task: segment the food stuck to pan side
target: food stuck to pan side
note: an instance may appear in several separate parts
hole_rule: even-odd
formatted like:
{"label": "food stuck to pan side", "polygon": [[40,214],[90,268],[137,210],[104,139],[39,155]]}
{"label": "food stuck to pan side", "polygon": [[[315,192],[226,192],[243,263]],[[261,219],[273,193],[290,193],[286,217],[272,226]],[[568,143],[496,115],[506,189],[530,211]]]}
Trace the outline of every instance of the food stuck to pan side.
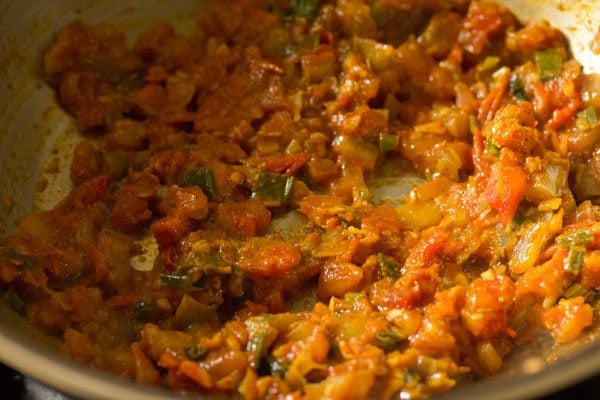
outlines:
{"label": "food stuck to pan side", "polygon": [[[158,25],[142,33],[131,48],[117,26],[74,23],[63,28],[43,58],[43,71],[56,90],[59,103],[74,116],[84,136],[74,152],[70,171],[75,188],[52,210],[25,215],[13,236],[0,239],[0,285],[5,301],[41,329],[62,339],[64,351],[74,359],[145,384],[165,386],[177,392],[219,393],[247,398],[420,398],[447,391],[459,382],[497,373],[513,348],[541,337],[560,344],[572,341],[594,324],[600,278],[600,177],[600,128],[593,96],[584,96],[589,80],[570,56],[562,33],[543,23],[522,26],[510,12],[492,2],[364,0],[242,0],[230,3],[216,2],[199,17],[197,33],[183,37],[172,25]],[[393,172],[412,171],[424,179],[401,202],[376,199],[368,183],[387,164]]]}

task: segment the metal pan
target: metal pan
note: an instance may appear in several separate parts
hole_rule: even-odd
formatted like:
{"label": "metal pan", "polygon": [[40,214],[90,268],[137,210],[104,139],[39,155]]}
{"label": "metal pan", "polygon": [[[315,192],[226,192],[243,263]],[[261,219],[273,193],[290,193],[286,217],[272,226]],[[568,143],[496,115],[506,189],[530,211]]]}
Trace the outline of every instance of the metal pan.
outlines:
{"label": "metal pan", "polygon": [[[142,3],[132,0],[72,1],[0,0],[0,235],[10,234],[16,221],[31,209],[48,209],[67,193],[70,183],[68,173],[72,146],[77,141],[76,130],[70,118],[57,106],[53,90],[44,83],[39,72],[41,55],[53,39],[60,26],[77,18],[89,23],[111,21],[132,36],[162,19],[178,24],[178,30],[185,31],[193,26],[194,20],[190,16],[204,3],[181,0],[147,0]],[[0,360],[25,374],[76,397],[95,399],[158,399],[177,398],[172,393],[140,386],[66,360],[57,350],[59,344],[41,333],[0,303]],[[520,399],[540,396],[581,380],[600,371],[600,332],[596,330],[587,334],[583,339],[550,355],[550,360],[535,347],[524,348],[512,355],[499,375],[457,389],[441,397],[459,399]],[[546,19],[559,28],[569,37],[574,55],[584,66],[587,73],[600,72],[600,57],[591,51],[589,43],[596,38],[600,21],[600,0],[572,0],[568,5],[558,0],[501,0],[523,20]]]}

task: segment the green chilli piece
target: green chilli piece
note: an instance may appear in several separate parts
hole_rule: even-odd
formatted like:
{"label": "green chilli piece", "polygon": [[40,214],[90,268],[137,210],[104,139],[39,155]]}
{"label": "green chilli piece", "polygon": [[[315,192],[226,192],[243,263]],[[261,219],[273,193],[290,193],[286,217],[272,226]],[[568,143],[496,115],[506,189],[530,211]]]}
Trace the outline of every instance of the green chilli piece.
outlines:
{"label": "green chilli piece", "polygon": [[387,352],[391,351],[399,345],[405,339],[393,331],[383,331],[377,333],[375,337],[375,344],[382,349]]}
{"label": "green chilli piece", "polygon": [[186,349],[186,354],[187,358],[193,361],[197,361],[201,359],[206,355],[207,351],[205,348],[199,345],[195,345],[191,346]]}
{"label": "green chilli piece", "polygon": [[266,353],[267,349],[265,344],[267,332],[269,331],[270,325],[264,317],[258,316],[260,317],[252,317],[245,321],[249,337],[246,347],[246,351],[254,354],[250,362],[251,367],[256,369],[260,368],[261,363]]}
{"label": "green chilli piece", "polygon": [[563,295],[564,297],[569,299],[581,296],[584,297],[588,294],[588,290],[583,287],[580,283],[575,283],[566,290],[565,291]]}
{"label": "green chilli piece", "polygon": [[556,238],[556,242],[563,248],[570,248],[573,246],[583,246],[589,244],[593,242],[593,237],[589,229],[585,228],[565,233],[561,235]]}
{"label": "green chilli piece", "polygon": [[515,98],[519,100],[524,101],[528,100],[526,95],[525,90],[523,83],[519,77],[515,75],[512,75],[509,84],[509,91],[511,95]]}
{"label": "green chilli piece", "polygon": [[585,248],[575,245],[570,248],[569,253],[567,257],[564,262],[564,269],[569,272],[576,276],[580,274],[581,270],[584,260],[586,252]]}
{"label": "green chilli piece", "polygon": [[486,145],[486,153],[491,156],[496,157],[500,156],[501,147],[497,146],[491,139],[488,139]]}
{"label": "green chilli piece", "polygon": [[140,322],[144,322],[149,320],[154,312],[154,307],[155,307],[153,299],[142,299],[133,303],[133,315],[136,320]]}
{"label": "green chilli piece", "polygon": [[38,266],[38,261],[34,258],[28,255],[19,252],[12,248],[5,248],[2,252],[2,256],[13,264],[21,267],[26,269],[30,269]]}
{"label": "green chilli piece", "polygon": [[12,290],[8,290],[4,295],[4,301],[9,305],[12,310],[18,314],[23,315],[26,313],[26,305],[19,295]]}
{"label": "green chilli piece", "polygon": [[399,139],[397,135],[389,134],[381,134],[379,140],[379,148],[381,153],[383,154],[395,151],[399,143]]}
{"label": "green chilli piece", "polygon": [[590,107],[578,113],[578,118],[586,122],[590,125],[594,125],[598,122],[598,118],[597,113],[594,107]]}
{"label": "green chilli piece", "polygon": [[248,342],[246,350],[250,352],[254,352],[256,356],[254,360],[254,364],[258,365],[262,356],[264,355],[265,349],[265,344],[266,332],[259,332],[252,336]]}
{"label": "green chilli piece", "polygon": [[477,69],[482,72],[487,71],[493,70],[500,62],[501,61],[500,57],[494,56],[487,56],[482,62],[477,65]]}
{"label": "green chilli piece", "polygon": [[393,10],[380,1],[373,2],[371,9],[371,16],[376,23],[379,28],[382,28],[392,21],[393,21],[395,14]]}
{"label": "green chilli piece", "polygon": [[378,260],[381,274],[386,278],[396,281],[401,275],[400,271],[395,261],[389,257],[388,257],[381,253],[378,253]]}
{"label": "green chilli piece", "polygon": [[161,274],[160,277],[162,286],[165,287],[181,289],[190,286],[190,283],[187,275],[179,273],[175,273],[171,274]]}
{"label": "green chilli piece", "polygon": [[269,375],[273,375],[281,377],[283,377],[289,368],[289,364],[284,362],[281,362],[273,358],[267,356],[267,360],[269,368]]}
{"label": "green chilli piece", "polygon": [[545,331],[544,331],[537,334],[536,335],[536,340],[538,344],[542,349],[546,349],[551,347],[554,343],[554,340],[549,332]]}
{"label": "green chilli piece", "polygon": [[311,21],[315,20],[317,16],[319,4],[319,0],[293,0],[293,14],[300,17],[304,17]]}
{"label": "green chilli piece", "polygon": [[297,140],[296,139],[292,139],[286,148],[285,153],[288,154],[298,153],[302,151],[302,147],[301,143]]}
{"label": "green chilli piece", "polygon": [[559,76],[562,72],[562,68],[563,60],[559,50],[555,49],[546,49],[548,50],[540,51],[535,53],[535,61],[540,77],[541,81],[546,81],[554,78]]}
{"label": "green chilli piece", "polygon": [[255,190],[255,195],[263,199],[281,201],[279,202],[284,202],[288,200],[293,186],[293,177],[267,172],[264,172],[259,175]]}
{"label": "green chilli piece", "polygon": [[512,223],[518,226],[519,226],[523,225],[526,221],[526,219],[524,215],[522,214],[516,214],[514,215]]}
{"label": "green chilli piece", "polygon": [[404,377],[404,379],[405,383],[410,384],[416,382],[418,382],[421,378],[421,377],[418,372],[408,369]]}
{"label": "green chilli piece", "polygon": [[113,151],[111,152],[107,152],[103,154],[103,159],[104,163],[108,169],[112,177],[117,180],[123,177],[127,174],[129,166],[129,162],[127,161],[125,153],[122,151]]}
{"label": "green chilli piece", "polygon": [[218,199],[218,194],[216,180],[213,173],[210,169],[203,167],[190,170],[185,173],[179,183],[183,187],[189,187],[196,186],[200,187],[209,200],[213,201]]}
{"label": "green chilli piece", "polygon": [[471,134],[474,134],[478,128],[478,123],[477,119],[474,115],[470,115],[469,118],[469,126]]}

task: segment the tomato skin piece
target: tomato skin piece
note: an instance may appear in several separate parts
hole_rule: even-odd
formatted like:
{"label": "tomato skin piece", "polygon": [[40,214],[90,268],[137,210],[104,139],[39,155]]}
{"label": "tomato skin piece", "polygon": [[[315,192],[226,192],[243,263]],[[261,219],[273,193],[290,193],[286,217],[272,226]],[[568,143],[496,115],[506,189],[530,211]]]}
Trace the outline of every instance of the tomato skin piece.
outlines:
{"label": "tomato skin piece", "polygon": [[410,252],[409,256],[405,263],[405,268],[410,269],[415,269],[431,265],[437,255],[442,251],[449,240],[449,235],[444,229],[435,227],[424,232],[420,240]]}
{"label": "tomato skin piece", "polygon": [[84,182],[77,187],[70,193],[65,201],[59,205],[67,209],[73,208],[78,209],[85,208],[93,205],[100,201],[106,192],[108,187],[108,178],[105,176],[99,176],[90,179]]}
{"label": "tomato skin piece", "polygon": [[466,303],[461,311],[461,315],[463,323],[470,332],[474,335],[481,338],[491,338],[503,332],[507,331],[507,316],[509,308],[512,303],[515,290],[514,284],[510,278],[500,275],[492,279],[485,279],[479,278],[474,281],[466,293]]}
{"label": "tomato skin piece", "polygon": [[329,263],[325,265],[323,272],[319,277],[318,290],[319,297],[323,299],[328,299],[332,296],[343,297],[345,293],[357,291],[363,279],[364,275],[361,268],[351,263]]}
{"label": "tomato skin piece", "polygon": [[170,192],[173,202],[173,210],[170,212],[181,214],[187,218],[194,220],[202,220],[206,218],[208,214],[208,199],[201,189],[197,187],[181,188],[177,186],[170,187]]}
{"label": "tomato skin piece", "polygon": [[231,235],[242,238],[248,238],[264,232],[268,226],[271,220],[271,213],[262,202],[255,200],[248,200],[250,201],[236,203],[224,202],[219,204],[216,211],[216,222],[225,232]]}
{"label": "tomato skin piece", "polygon": [[150,220],[152,216],[152,212],[149,207],[149,203],[151,199],[151,194],[153,189],[144,185],[134,184],[132,185],[124,185],[114,196],[114,203],[111,212],[111,222],[118,230],[126,232],[132,231],[138,228]]}
{"label": "tomato skin piece", "polygon": [[594,312],[591,306],[585,303],[583,297],[579,296],[571,299],[560,299],[558,305],[547,310],[542,316],[542,321],[548,330],[549,329],[555,341],[559,343],[566,343],[573,340],[579,336],[584,329],[592,325]]}
{"label": "tomato skin piece", "polygon": [[178,214],[172,214],[158,220],[151,225],[152,232],[157,242],[161,248],[177,245],[182,238],[189,232],[190,226],[190,220],[182,215]]}
{"label": "tomato skin piece", "polygon": [[516,165],[504,158],[497,164],[493,166],[486,197],[488,202],[492,208],[498,211],[501,221],[506,224],[510,223],[515,214],[526,188],[528,180],[526,171],[521,166]]}
{"label": "tomato skin piece", "polygon": [[503,23],[500,13],[497,6],[484,4],[486,5],[475,5],[470,7],[469,12],[465,20],[463,30],[460,35],[458,40],[464,49],[473,54],[481,54],[489,44],[489,37],[494,35],[502,29]]}
{"label": "tomato skin piece", "polygon": [[240,251],[239,267],[246,272],[256,275],[268,277],[277,275],[296,267],[300,262],[302,257],[300,251],[292,245],[284,241],[271,239],[260,237],[254,237],[244,244]]}
{"label": "tomato skin piece", "polygon": [[374,207],[373,210],[367,216],[362,219],[362,223],[361,225],[362,229],[380,234],[395,235],[400,234],[402,228],[401,223],[393,207],[386,205],[380,205],[382,206]]}
{"label": "tomato skin piece", "polygon": [[281,174],[292,175],[305,165],[309,158],[306,153],[294,153],[292,154],[273,155],[265,158],[263,162],[264,168],[267,171]]}
{"label": "tomato skin piece", "polygon": [[584,263],[581,278],[581,282],[582,286],[589,290],[594,290],[598,287],[600,287],[600,251],[597,250],[587,255]]}

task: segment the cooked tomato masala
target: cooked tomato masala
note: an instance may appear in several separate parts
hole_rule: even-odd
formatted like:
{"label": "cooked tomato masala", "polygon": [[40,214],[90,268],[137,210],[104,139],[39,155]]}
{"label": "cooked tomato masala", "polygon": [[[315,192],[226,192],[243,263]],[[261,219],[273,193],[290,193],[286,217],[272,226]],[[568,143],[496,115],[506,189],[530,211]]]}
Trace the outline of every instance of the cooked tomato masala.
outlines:
{"label": "cooked tomato masala", "polygon": [[[62,107],[72,115],[83,136],[72,152],[72,190],[54,209],[24,215],[12,236],[0,239],[0,290],[6,302],[42,330],[59,339],[66,354],[75,360],[146,384],[167,387],[177,392],[216,394],[249,399],[415,399],[445,392],[462,382],[497,373],[514,348],[541,339],[562,345],[575,339],[594,324],[600,278],[600,141],[597,96],[586,96],[592,79],[570,55],[563,34],[545,23],[522,25],[508,10],[492,2],[457,0],[243,0],[213,3],[198,16],[197,31],[186,35],[166,23],[146,29],[131,45],[117,26],[74,22],[64,27],[43,56],[43,72]],[[403,195],[375,196],[376,182],[399,180],[412,175],[412,189]]]}

